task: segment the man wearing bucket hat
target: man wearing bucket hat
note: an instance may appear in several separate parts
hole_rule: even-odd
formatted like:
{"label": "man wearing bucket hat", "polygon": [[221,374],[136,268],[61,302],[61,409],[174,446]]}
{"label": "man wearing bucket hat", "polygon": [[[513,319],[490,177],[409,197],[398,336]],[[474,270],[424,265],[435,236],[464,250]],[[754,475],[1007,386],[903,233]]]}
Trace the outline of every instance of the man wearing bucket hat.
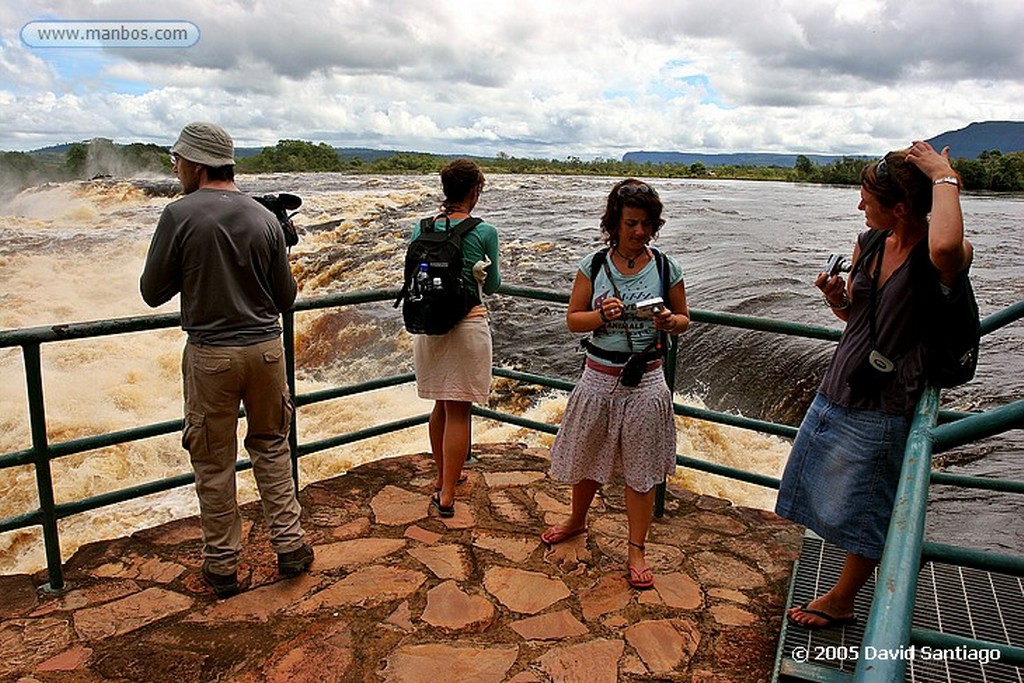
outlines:
{"label": "man wearing bucket hat", "polygon": [[244,445],[249,453],[279,571],[286,576],[304,572],[313,561],[313,550],[305,541],[291,469],[288,439],[293,408],[286,381],[279,315],[293,306],[297,286],[291,273],[283,233],[274,215],[234,185],[233,139],[223,128],[209,122],[188,123],[170,150],[174,169],[186,195],[166,206],[155,229],[140,282],[141,294],[149,306],[158,307],[180,293],[182,326],[188,336],[182,360],[185,412],[182,442],[189,454],[195,474],[204,547],[203,576],[220,598],[239,592],[238,569],[241,547],[241,522],[236,499],[237,422],[239,405],[244,405],[248,425]]}

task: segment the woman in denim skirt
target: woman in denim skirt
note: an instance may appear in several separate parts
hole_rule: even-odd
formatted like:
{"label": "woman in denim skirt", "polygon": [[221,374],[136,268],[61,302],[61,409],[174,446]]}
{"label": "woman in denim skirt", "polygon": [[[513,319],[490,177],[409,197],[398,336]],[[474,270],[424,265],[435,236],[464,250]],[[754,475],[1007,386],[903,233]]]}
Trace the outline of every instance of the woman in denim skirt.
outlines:
{"label": "woman in denim skirt", "polygon": [[949,163],[947,148],[938,153],[926,142],[917,141],[910,148],[891,152],[862,170],[859,209],[864,212],[867,227],[854,246],[851,277],[821,273],[815,281],[830,309],[846,326],[818,392],[801,425],[782,478],[775,512],[806,526],[828,542],[846,551],[844,566],[835,585],[811,602],[789,609],[788,620],[811,630],[854,622],[854,600],[880,560],[890,520],[912,414],[924,388],[925,301],[938,286],[946,294],[964,285],[973,255],[971,244],[965,239],[959,197],[959,179]]}

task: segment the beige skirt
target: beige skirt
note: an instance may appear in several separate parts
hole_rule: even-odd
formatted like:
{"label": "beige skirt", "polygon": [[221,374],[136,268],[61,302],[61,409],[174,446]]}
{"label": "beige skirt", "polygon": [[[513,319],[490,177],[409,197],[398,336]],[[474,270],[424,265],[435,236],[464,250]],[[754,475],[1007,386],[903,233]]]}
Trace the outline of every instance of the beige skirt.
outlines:
{"label": "beige skirt", "polygon": [[414,335],[413,343],[414,363],[418,397],[426,399],[486,403],[490,392],[492,359],[492,343],[488,318],[474,310],[445,335]]}

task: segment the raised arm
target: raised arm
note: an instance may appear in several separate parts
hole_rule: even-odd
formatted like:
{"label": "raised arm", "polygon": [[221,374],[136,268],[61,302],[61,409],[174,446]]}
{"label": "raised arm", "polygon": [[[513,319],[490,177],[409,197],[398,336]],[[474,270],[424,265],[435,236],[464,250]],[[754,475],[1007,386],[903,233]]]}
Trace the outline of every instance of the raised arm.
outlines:
{"label": "raised arm", "polygon": [[972,246],[964,236],[963,218],[959,198],[959,179],[949,161],[949,147],[944,147],[940,154],[927,142],[915,141],[907,153],[907,160],[915,165],[933,181],[933,200],[929,223],[928,240],[931,261],[940,272],[942,282],[951,285],[955,277],[970,265],[973,254]]}

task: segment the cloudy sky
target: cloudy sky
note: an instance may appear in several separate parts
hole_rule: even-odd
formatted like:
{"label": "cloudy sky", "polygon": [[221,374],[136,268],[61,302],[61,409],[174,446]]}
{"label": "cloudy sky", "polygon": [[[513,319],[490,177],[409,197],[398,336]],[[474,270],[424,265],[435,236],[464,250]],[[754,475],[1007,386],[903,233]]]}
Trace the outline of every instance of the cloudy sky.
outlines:
{"label": "cloudy sky", "polygon": [[[0,150],[23,150],[95,137],[169,144],[183,124],[193,120],[213,120],[227,127],[239,146],[272,145],[281,139],[302,139],[334,146],[552,158],[618,158],[628,150],[874,154],[982,120],[1024,120],[1024,4],[1019,0],[474,0],[240,0],[143,2],[139,0],[7,0],[0,8]],[[41,47],[27,30],[57,20],[186,22],[198,30],[198,41],[190,47],[113,49]]]}

